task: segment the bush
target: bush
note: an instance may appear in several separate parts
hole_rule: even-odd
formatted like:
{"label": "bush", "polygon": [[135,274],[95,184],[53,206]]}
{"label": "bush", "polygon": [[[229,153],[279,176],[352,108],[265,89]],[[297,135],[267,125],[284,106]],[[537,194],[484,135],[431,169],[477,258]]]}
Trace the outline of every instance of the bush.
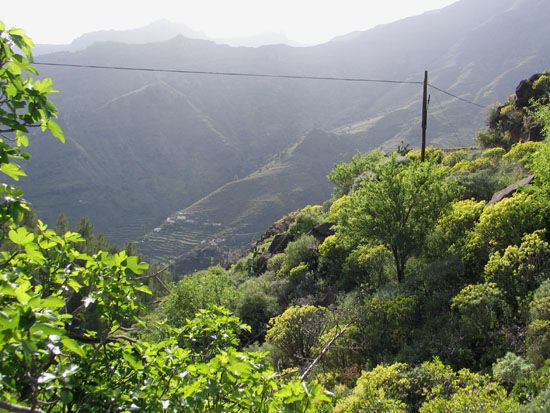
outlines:
{"label": "bush", "polygon": [[315,356],[315,350],[320,347],[320,339],[328,327],[327,308],[309,305],[301,306],[289,307],[280,315],[273,318],[269,321],[269,329],[266,336],[266,342],[277,347],[280,351],[280,357],[278,362],[279,368],[302,366],[312,361]]}
{"label": "bush", "polygon": [[383,245],[371,246],[362,245],[351,252],[344,263],[343,267],[341,285],[348,291],[360,285],[364,291],[376,291],[393,278],[395,282],[395,272],[392,265],[392,259],[391,252]]}
{"label": "bush", "polygon": [[410,385],[405,373],[408,367],[407,364],[397,363],[390,365],[379,365],[370,371],[363,372],[351,394],[338,402],[335,408],[334,412],[349,413],[359,412],[372,413],[406,413],[406,406],[402,401],[406,396]]}
{"label": "bush", "polygon": [[523,357],[515,355],[514,353],[508,352],[504,357],[499,359],[493,364],[492,369],[494,377],[509,390],[521,379],[528,377],[535,367],[534,365],[526,361]]}
{"label": "bush", "polygon": [[419,410],[420,413],[516,413],[520,407],[519,403],[507,396],[505,389],[493,383],[480,387],[469,386],[461,389],[448,398],[442,397],[437,397],[424,403]]}
{"label": "bush", "polygon": [[542,366],[546,360],[550,358],[550,280],[546,280],[537,290],[530,305],[530,318],[531,322],[528,326],[526,342],[526,347],[528,358],[538,366]]}
{"label": "bush", "polygon": [[542,148],[543,144],[540,142],[527,141],[529,142],[521,142],[513,145],[511,149],[504,155],[503,159],[513,161],[520,164],[526,168],[530,168],[532,164],[534,155]]}
{"label": "bush", "polygon": [[528,293],[535,290],[540,284],[544,280],[550,277],[550,244],[545,241],[542,237],[545,231],[537,231],[524,237],[522,243],[518,246],[512,245],[507,247],[502,255],[498,251],[492,254],[488,262],[485,267],[485,280],[494,282],[500,287],[507,299],[508,303],[515,307],[521,305]]}
{"label": "bush", "polygon": [[318,242],[312,235],[303,235],[295,241],[289,243],[284,252],[284,261],[278,273],[282,276],[289,276],[292,269],[301,264],[305,264],[312,269],[316,268],[318,257],[317,249],[318,247]]}
{"label": "bush", "polygon": [[200,310],[205,309],[213,305],[220,306],[233,310],[235,309],[240,297],[239,292],[226,271],[220,267],[212,267],[207,270],[201,271],[184,277],[172,288],[170,292],[162,301],[157,310],[161,319],[165,318],[171,326],[178,327],[184,324]]}
{"label": "bush", "polygon": [[481,214],[478,222],[468,236],[465,244],[461,252],[463,259],[470,264],[471,268],[475,271],[487,262],[490,255],[494,252],[504,250],[507,246],[520,244],[525,234],[531,233],[542,227],[542,208],[532,197],[524,193],[516,192],[513,196],[486,207]]}
{"label": "bush", "polygon": [[295,219],[289,227],[288,233],[295,239],[304,234],[306,234],[311,231],[314,227],[322,222],[324,218],[324,214],[320,205],[316,205],[312,206],[307,206],[301,210],[300,210]]}

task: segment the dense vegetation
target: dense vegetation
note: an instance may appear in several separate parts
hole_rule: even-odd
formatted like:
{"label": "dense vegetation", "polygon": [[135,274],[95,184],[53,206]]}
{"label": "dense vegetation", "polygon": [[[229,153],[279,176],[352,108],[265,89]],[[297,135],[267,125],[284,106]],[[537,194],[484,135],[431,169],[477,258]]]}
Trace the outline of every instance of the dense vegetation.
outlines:
{"label": "dense vegetation", "polygon": [[[228,268],[215,267],[183,277],[177,284],[162,280],[163,268],[151,269],[137,257],[94,236],[89,222],[78,224],[87,239],[60,220],[55,230],[32,218],[21,191],[11,184],[0,185],[0,306],[0,408],[20,412],[135,411],[287,412],[543,412],[550,399],[550,201],[550,142],[529,141],[524,134],[508,133],[511,123],[496,119],[480,137],[480,150],[427,150],[427,162],[420,163],[418,150],[389,154],[378,151],[355,155],[350,162],[337,165],[328,178],[335,183],[334,197],[323,206],[309,206],[284,218],[244,256]],[[30,53],[31,41],[18,29],[6,30],[0,23],[0,170],[15,181],[25,175],[18,162],[27,158],[28,130],[37,126],[64,141],[63,133],[54,120],[58,112],[47,96],[53,92],[51,79],[35,80]],[[550,137],[549,76],[542,73],[530,85],[542,91],[525,104],[513,99],[498,114],[515,113]],[[533,181],[491,199],[492,194],[533,173]]]}

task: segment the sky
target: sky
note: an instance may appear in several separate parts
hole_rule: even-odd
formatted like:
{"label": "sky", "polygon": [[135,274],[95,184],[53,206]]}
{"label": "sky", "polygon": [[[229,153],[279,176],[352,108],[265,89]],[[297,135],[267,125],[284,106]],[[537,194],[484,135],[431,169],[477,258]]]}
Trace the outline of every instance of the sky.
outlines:
{"label": "sky", "polygon": [[140,27],[162,18],[182,23],[213,38],[230,38],[248,36],[268,32],[283,33],[292,41],[304,44],[317,44],[356,30],[365,30],[375,26],[449,5],[457,0],[158,0],[152,1],[118,0],[26,0],[21,3],[13,1],[3,6],[1,19],[10,27],[16,26],[24,29],[36,43],[65,44],[84,33],[104,29],[127,29]]}

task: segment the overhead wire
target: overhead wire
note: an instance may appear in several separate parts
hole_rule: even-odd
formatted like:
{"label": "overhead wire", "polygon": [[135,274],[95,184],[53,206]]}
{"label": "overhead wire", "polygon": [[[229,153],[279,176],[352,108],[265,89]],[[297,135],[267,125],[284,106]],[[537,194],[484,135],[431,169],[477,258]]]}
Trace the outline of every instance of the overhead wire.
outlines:
{"label": "overhead wire", "polygon": [[[34,61],[35,65],[58,67],[81,68],[130,71],[190,74],[241,77],[272,78],[317,80],[328,81],[365,82],[375,83],[398,84],[407,84],[422,85],[423,81],[414,81],[387,79],[361,78],[322,76],[291,75],[283,74],[250,73],[244,72],[209,71],[176,69],[170,69],[143,67],[117,66],[65,63],[57,63]],[[473,105],[480,108],[485,108],[484,106],[465,98],[456,95],[432,84],[428,83],[429,87],[435,90],[466,103]]]}
{"label": "overhead wire", "polygon": [[485,108],[485,106],[483,106],[470,100],[463,98],[443,89],[428,83],[429,87],[447,95],[462,101],[476,106],[480,108]]}
{"label": "overhead wire", "polygon": [[322,80],[335,81],[362,82],[384,83],[401,84],[422,84],[422,82],[416,81],[393,80],[383,79],[353,78],[341,77],[319,76],[287,75],[252,73],[213,71],[185,70],[179,69],[170,69],[120,66],[92,65],[61,63],[35,62],[35,65],[63,67],[99,69],[133,71],[154,72],[188,74],[211,75],[225,76],[248,77],[273,78],[294,79]]}

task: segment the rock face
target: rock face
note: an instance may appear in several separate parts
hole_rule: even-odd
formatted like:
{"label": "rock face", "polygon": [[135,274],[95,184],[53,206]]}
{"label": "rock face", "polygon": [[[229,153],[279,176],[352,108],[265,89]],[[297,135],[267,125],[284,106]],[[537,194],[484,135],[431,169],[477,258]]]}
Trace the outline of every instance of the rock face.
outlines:
{"label": "rock face", "polygon": [[516,105],[519,107],[524,107],[528,105],[531,99],[539,99],[544,96],[544,88],[535,88],[534,84],[540,77],[545,75],[542,73],[536,73],[529,78],[521,81],[518,85],[515,92],[516,96]]}
{"label": "rock face", "polygon": [[486,205],[491,205],[499,202],[506,198],[510,197],[517,191],[519,187],[523,186],[528,185],[533,181],[535,175],[530,175],[509,186],[495,193],[491,199]]}
{"label": "rock face", "polygon": [[271,254],[272,255],[283,252],[291,240],[291,236],[286,233],[276,234],[275,236],[269,247],[267,252]]}
{"label": "rock face", "polygon": [[320,224],[316,226],[310,231],[310,235],[314,236],[319,243],[323,242],[328,236],[334,235],[335,231],[331,228],[336,224],[332,222],[326,222]]}

